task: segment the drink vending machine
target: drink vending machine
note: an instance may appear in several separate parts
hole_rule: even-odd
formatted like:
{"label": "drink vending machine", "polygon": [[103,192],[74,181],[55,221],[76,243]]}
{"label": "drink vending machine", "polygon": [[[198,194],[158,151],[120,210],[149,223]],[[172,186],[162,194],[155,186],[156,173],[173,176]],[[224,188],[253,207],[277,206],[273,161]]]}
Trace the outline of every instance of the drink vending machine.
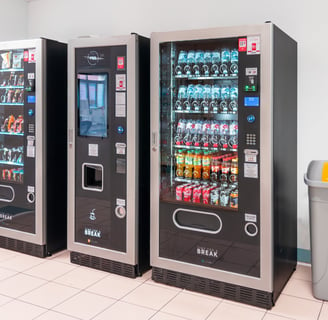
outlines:
{"label": "drink vending machine", "polygon": [[155,281],[267,308],[271,308],[296,265],[297,185],[297,43],[270,22],[263,25],[161,33],[153,33],[151,37],[151,94],[152,115],[151,120],[151,191],[151,255],[152,277]]}
{"label": "drink vending machine", "polygon": [[0,42],[0,247],[18,251],[40,257],[45,257],[59,250],[66,248],[66,204],[67,132],[67,45],[62,43],[46,39],[35,39],[31,40]]}
{"label": "drink vending machine", "polygon": [[69,132],[68,155],[69,166],[68,197],[69,201],[68,212],[68,248],[71,252],[71,262],[82,265],[130,277],[136,277],[149,268],[149,175],[150,159],[149,152],[150,130],[149,100],[150,54],[150,40],[135,34],[127,36],[110,38],[81,38],[69,42]]}

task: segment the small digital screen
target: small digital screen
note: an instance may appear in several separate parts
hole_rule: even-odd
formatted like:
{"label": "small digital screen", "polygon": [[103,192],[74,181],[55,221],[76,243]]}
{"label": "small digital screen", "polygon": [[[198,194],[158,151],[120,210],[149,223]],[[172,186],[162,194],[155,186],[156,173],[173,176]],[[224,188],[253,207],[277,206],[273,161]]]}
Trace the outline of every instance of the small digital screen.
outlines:
{"label": "small digital screen", "polygon": [[259,97],[244,97],[244,106],[247,107],[259,107]]}
{"label": "small digital screen", "polygon": [[34,94],[33,96],[27,96],[27,102],[30,103],[35,103],[36,101]]}
{"label": "small digital screen", "polygon": [[98,74],[80,74],[77,75],[78,81],[78,85],[77,98],[78,104],[77,106],[79,115],[78,118],[78,131],[80,136],[107,137],[108,135],[108,112],[107,103],[108,99],[107,95],[108,79],[108,73]]}

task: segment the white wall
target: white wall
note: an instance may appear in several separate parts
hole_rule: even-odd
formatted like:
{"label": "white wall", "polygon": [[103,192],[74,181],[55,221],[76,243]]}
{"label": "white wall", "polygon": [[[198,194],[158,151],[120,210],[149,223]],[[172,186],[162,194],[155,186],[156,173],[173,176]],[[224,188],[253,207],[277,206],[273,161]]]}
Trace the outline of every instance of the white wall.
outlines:
{"label": "white wall", "polygon": [[309,240],[307,188],[303,181],[303,175],[306,171],[309,161],[313,159],[328,159],[328,102],[324,95],[327,91],[328,61],[326,57],[328,50],[327,34],[328,26],[328,20],[326,16],[327,7],[326,0],[316,0],[312,1],[300,0],[231,0],[227,1],[219,0],[133,0],[129,1],[97,0],[34,0],[28,4],[28,35],[33,37],[42,36],[64,41],[77,36],[94,34],[105,35],[119,35],[136,32],[148,37],[152,31],[162,31],[262,23],[268,20],[273,22],[295,39],[298,43],[298,164],[298,248],[309,249],[310,245]]}
{"label": "white wall", "polygon": [[0,41],[14,40],[23,39],[27,37],[27,10],[28,6],[25,0],[0,0],[0,10],[1,14],[0,23]]}

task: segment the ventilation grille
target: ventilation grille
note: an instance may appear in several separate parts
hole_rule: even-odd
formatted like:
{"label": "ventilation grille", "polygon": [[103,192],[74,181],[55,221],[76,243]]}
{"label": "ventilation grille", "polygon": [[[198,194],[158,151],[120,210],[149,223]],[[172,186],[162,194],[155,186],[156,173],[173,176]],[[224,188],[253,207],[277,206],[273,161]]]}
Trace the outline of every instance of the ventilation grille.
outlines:
{"label": "ventilation grille", "polygon": [[100,270],[107,272],[112,273],[132,278],[136,278],[138,275],[136,266],[126,264],[119,262],[106,259],[98,257],[88,255],[76,252],[71,252],[70,254],[71,262],[80,265]]}
{"label": "ventilation grille", "polygon": [[0,247],[27,254],[38,257],[43,258],[47,256],[46,252],[46,248],[45,245],[38,245],[31,243],[15,239],[8,238],[0,236]]}
{"label": "ventilation grille", "polygon": [[160,268],[154,267],[152,269],[152,278],[154,281],[186,289],[219,297],[226,299],[240,302],[268,309],[271,309],[273,305],[273,297],[272,293],[258,290],[251,288],[243,287],[236,285],[195,276],[172,271]]}

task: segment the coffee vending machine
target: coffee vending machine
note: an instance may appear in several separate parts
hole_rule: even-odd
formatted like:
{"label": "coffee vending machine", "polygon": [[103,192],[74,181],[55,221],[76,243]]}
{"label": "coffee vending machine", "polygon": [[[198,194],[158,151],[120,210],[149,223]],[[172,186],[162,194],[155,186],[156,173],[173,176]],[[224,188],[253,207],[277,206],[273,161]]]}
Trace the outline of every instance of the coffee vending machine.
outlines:
{"label": "coffee vending machine", "polygon": [[297,43],[272,23],[260,25],[174,32],[152,33],[151,38],[151,173],[151,260],[153,280],[167,284],[266,308],[272,307],[296,266],[297,258]]}
{"label": "coffee vending machine", "polygon": [[149,173],[150,165],[149,146],[150,136],[149,93],[150,61],[150,40],[134,33],[128,36],[107,38],[81,38],[69,42],[69,69],[68,88],[69,96],[68,167],[69,176],[68,189],[68,248],[71,252],[71,262],[129,277],[136,277],[149,268]]}
{"label": "coffee vending machine", "polygon": [[49,39],[35,39],[31,40],[0,42],[0,189],[0,247],[17,251],[39,257],[46,257],[55,252],[66,248],[67,236],[66,230],[67,226],[66,203],[67,185],[66,181],[67,157],[67,45]]}

